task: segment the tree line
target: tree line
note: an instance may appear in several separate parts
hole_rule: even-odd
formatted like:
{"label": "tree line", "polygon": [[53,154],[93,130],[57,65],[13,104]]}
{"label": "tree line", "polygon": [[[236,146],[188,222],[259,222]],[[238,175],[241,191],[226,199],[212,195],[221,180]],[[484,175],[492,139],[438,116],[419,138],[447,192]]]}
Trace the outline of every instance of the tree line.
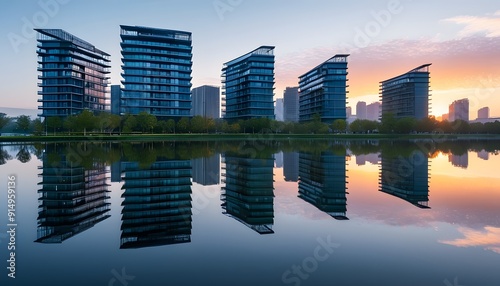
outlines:
{"label": "tree line", "polygon": [[389,134],[434,133],[461,134],[500,134],[500,122],[484,123],[471,123],[462,120],[448,121],[437,121],[433,116],[420,120],[409,117],[398,119],[389,113],[383,115],[380,122],[374,121],[357,119],[349,124],[346,120],[336,120],[329,124],[322,122],[319,114],[313,115],[313,120],[305,123],[283,122],[265,118],[256,118],[245,120],[231,121],[195,116],[191,118],[185,117],[178,119],[158,120],[155,116],[143,111],[137,115],[128,114],[123,116],[116,115],[105,112],[96,115],[86,109],[82,113],[64,118],[56,117],[48,117],[44,120],[38,119],[31,120],[29,116],[23,115],[16,118],[7,117],[4,113],[0,113],[0,130],[4,132],[8,131],[13,132],[28,133],[37,135],[62,133],[69,134],[85,134],[92,132],[115,134],[146,133],[167,134],[190,133],[248,133],[315,134],[345,133],[358,134],[380,133]]}

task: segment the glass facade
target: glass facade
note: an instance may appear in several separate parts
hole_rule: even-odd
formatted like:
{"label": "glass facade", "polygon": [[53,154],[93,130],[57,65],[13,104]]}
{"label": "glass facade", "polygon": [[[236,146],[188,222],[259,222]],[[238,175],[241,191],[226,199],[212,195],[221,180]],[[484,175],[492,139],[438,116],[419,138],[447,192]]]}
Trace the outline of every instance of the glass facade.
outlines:
{"label": "glass facade", "polygon": [[347,187],[346,164],[346,152],[344,148],[343,154],[339,154],[330,152],[324,152],[320,154],[313,154],[300,152],[299,157],[299,198],[315,206],[320,210],[328,214],[332,217],[339,220],[343,220],[347,219],[347,202],[346,191]]}
{"label": "glass facade", "polygon": [[274,55],[274,47],[270,46],[262,46],[251,52],[224,64],[222,71],[222,85],[223,90],[222,94],[225,99],[225,118],[229,120],[235,120],[257,118],[267,118],[274,119],[274,64],[275,60]]}
{"label": "glass facade", "polygon": [[330,123],[338,119],[346,119],[347,78],[347,58],[349,55],[340,54],[333,57],[303,75],[299,77],[299,121],[302,122],[312,121],[314,114],[319,114],[322,122]]}
{"label": "glass facade", "polygon": [[432,64],[425,64],[409,72],[385,81],[380,82],[380,95],[382,103],[381,108],[382,115],[389,113],[392,113],[396,119],[407,117],[415,118],[418,120],[427,118],[429,113],[429,99],[430,77],[429,66]]}
{"label": "glass facade", "polygon": [[274,187],[273,172],[274,160],[271,156],[254,159],[242,156],[238,156],[231,154],[225,154],[226,171],[224,181],[225,185],[222,189],[222,206],[224,214],[235,219],[260,234],[271,234],[275,232],[272,229],[274,221]]}
{"label": "glass facade", "polygon": [[41,176],[43,180],[39,183],[42,187],[39,191],[39,206],[37,236],[36,242],[45,243],[59,243],[93,227],[100,222],[110,217],[109,188],[107,183],[109,171],[103,162],[91,162],[86,168],[76,162],[66,153],[68,145],[61,145],[47,144],[42,159],[43,163]]}
{"label": "glass facade", "polygon": [[153,28],[121,25],[121,45],[123,86],[120,105],[120,114],[136,114],[145,111],[160,118],[172,118],[189,117],[191,108],[191,83],[192,61],[192,38],[191,33],[187,32]]}
{"label": "glass facade", "polygon": [[429,208],[428,204],[429,200],[429,164],[427,154],[420,151],[415,151],[410,155],[405,157],[401,156],[395,156],[389,152],[382,152],[381,159],[380,184],[380,191],[394,196],[404,200],[420,208]]}
{"label": "glass facade", "polygon": [[40,89],[38,93],[41,97],[38,101],[42,104],[38,107],[42,112],[39,116],[46,117],[53,116],[64,117],[78,114],[85,109],[95,112],[109,111],[109,92],[108,87],[109,81],[110,55],[96,48],[89,43],[60,29],[35,29],[38,33],[38,43],[37,47],[39,80]]}

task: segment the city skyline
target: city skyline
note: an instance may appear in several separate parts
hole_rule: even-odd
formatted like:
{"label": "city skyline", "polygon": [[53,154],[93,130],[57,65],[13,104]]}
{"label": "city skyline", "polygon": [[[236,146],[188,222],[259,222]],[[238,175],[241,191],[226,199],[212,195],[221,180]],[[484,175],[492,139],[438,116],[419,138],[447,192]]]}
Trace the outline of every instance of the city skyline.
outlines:
{"label": "city skyline", "polygon": [[[92,2],[49,0],[45,2],[14,3],[6,7],[4,40],[0,46],[9,69],[2,69],[2,84],[5,94],[1,107],[37,108],[36,38],[33,28],[60,28],[92,43],[111,54],[111,85],[121,82],[119,25],[124,24],[183,30],[193,32],[193,86],[207,85],[220,85],[220,68],[227,59],[236,57],[253,47],[268,43],[276,46],[276,80],[275,99],[281,97],[286,86],[297,86],[297,77],[334,53],[350,53],[348,106],[355,106],[357,101],[374,102],[378,96],[378,82],[395,74],[399,74],[423,62],[433,62],[431,85],[433,97],[432,115],[438,116],[445,113],[450,102],[462,98],[470,98],[471,119],[480,106],[491,106],[491,117],[500,116],[500,104],[496,96],[500,87],[500,72],[495,68],[500,62],[500,51],[496,48],[500,42],[500,11],[491,8],[495,2],[482,0],[480,4],[449,5],[450,1],[435,3],[428,1],[365,1],[347,4],[339,9],[338,17],[317,17],[324,26],[334,27],[343,24],[335,36],[324,37],[322,29],[313,29],[319,23],[283,23],[283,1],[266,2],[266,10],[261,10],[258,1],[192,1],[188,3],[160,3],[153,1],[144,1],[139,4],[114,1],[99,3],[100,10],[93,10]],[[312,5],[308,3],[286,3],[286,12],[293,14],[305,11],[319,15],[328,14],[334,4],[327,1],[321,1]],[[259,24],[252,20],[256,12],[270,20]],[[426,12],[425,22],[421,20],[421,14]],[[419,25],[412,24],[419,20]],[[300,36],[301,41],[294,40]]]}

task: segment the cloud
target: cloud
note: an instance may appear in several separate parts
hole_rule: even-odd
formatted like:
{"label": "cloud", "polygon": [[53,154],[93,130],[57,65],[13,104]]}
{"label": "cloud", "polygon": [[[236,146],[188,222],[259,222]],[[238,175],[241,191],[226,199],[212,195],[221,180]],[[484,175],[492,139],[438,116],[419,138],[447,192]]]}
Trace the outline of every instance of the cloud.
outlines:
{"label": "cloud", "polygon": [[485,226],[484,231],[480,231],[468,228],[464,228],[462,227],[458,229],[465,237],[453,240],[438,241],[441,243],[450,245],[458,247],[484,247],[484,248],[500,254],[500,228]]}
{"label": "cloud", "polygon": [[492,16],[485,16],[481,17],[477,16],[458,16],[450,18],[444,19],[443,21],[466,26],[459,32],[459,36],[465,37],[477,34],[484,34],[488,37],[500,37],[500,10],[495,12]]}

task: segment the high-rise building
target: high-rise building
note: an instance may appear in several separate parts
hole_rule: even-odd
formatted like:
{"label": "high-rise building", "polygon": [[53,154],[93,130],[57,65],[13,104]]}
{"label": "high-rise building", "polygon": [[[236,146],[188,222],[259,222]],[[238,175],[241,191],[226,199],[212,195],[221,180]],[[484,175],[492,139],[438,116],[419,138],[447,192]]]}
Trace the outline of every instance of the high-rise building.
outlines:
{"label": "high-rise building", "polygon": [[61,29],[35,29],[38,33],[38,43],[37,47],[38,61],[39,82],[40,89],[38,93],[42,97],[37,101],[42,104],[38,107],[42,112],[39,116],[46,117],[65,117],[78,114],[86,109],[95,113],[109,111],[109,91],[108,87],[109,81],[110,55],[87,42]]}
{"label": "high-rise building", "polygon": [[193,178],[193,182],[195,182],[203,186],[216,185],[220,183],[220,168],[221,170],[220,161],[220,154],[216,154],[210,157],[204,157],[200,158],[192,159],[193,172],[192,174]]}
{"label": "high-rise building", "polygon": [[449,107],[449,121],[451,122],[456,120],[460,120],[469,121],[469,100],[467,99],[460,99],[462,100],[457,100],[452,103]]}
{"label": "high-rise building", "polygon": [[[90,167],[85,167],[74,161],[66,151],[67,146],[51,144],[46,144],[42,159],[43,164],[40,184],[42,188],[37,192],[40,193],[37,234],[36,242],[45,243],[59,243],[91,228],[100,222],[110,217],[109,187],[107,183],[108,173],[106,166],[100,162],[92,162]],[[55,162],[54,158],[61,158]]]}
{"label": "high-rise building", "polygon": [[380,102],[374,102],[366,106],[366,119],[373,121],[378,121],[380,118],[380,109],[381,105]]}
{"label": "high-rise building", "polygon": [[463,153],[465,154],[449,154],[448,159],[451,164],[456,167],[461,167],[459,168],[467,169],[468,165],[468,152]]}
{"label": "high-rise building", "polygon": [[284,99],[282,98],[278,98],[277,100],[276,98],[275,109],[275,119],[278,121],[284,121]]}
{"label": "high-rise building", "polygon": [[367,119],[367,107],[366,102],[362,101],[359,101],[356,105],[356,115],[357,119],[363,120]]}
{"label": "high-rise building", "polygon": [[298,87],[287,87],[284,92],[284,97],[283,95],[284,103],[284,121],[287,122],[298,122],[299,120],[299,98]]}
{"label": "high-rise building", "polygon": [[192,89],[192,116],[201,116],[207,118],[211,118],[216,119],[220,118],[220,88],[213,86],[204,85],[199,87]]}
{"label": "high-rise building", "polygon": [[120,166],[123,173],[122,218],[120,248],[138,248],[171,244],[186,243],[191,241],[192,218],[191,189],[191,160],[171,160],[159,157],[157,161],[146,167],[138,162],[123,161]]}
{"label": "high-rise building", "polygon": [[260,234],[270,234],[275,232],[272,229],[274,221],[274,200],[273,171],[274,159],[266,155],[260,158],[252,158],[225,154],[226,172],[224,181],[226,185],[222,189],[222,206],[224,214],[235,219]]}
{"label": "high-rise building", "polygon": [[432,64],[425,64],[414,69],[406,73],[390,79],[380,82],[381,111],[381,115],[388,113],[392,113],[396,119],[407,117],[411,117],[420,120],[428,117],[429,113],[429,99],[430,77],[429,66]]}
{"label": "high-rise building", "polygon": [[275,59],[273,46],[262,46],[254,50],[231,61],[224,63],[222,70],[223,97],[225,98],[225,118],[229,120],[244,120],[254,118],[267,118],[274,119],[274,65]]}
{"label": "high-rise building", "polygon": [[429,167],[427,154],[420,151],[416,151],[408,156],[396,156],[393,154],[387,154],[383,151],[381,155],[380,187],[380,191],[402,199],[420,208],[429,208],[428,204],[429,200]]}
{"label": "high-rise building", "polygon": [[288,182],[296,182],[298,181],[299,169],[299,153],[297,152],[284,152],[283,155],[283,170],[284,180]]}
{"label": "high-rise building", "polygon": [[490,116],[490,111],[489,107],[484,107],[478,110],[478,114],[477,118],[480,119],[488,119]]}
{"label": "high-rise building", "polygon": [[315,114],[319,114],[322,122],[332,122],[337,119],[346,119],[347,76],[347,68],[348,64],[347,59],[349,55],[345,54],[338,54],[299,77],[299,122],[305,122],[310,121],[314,118]]}
{"label": "high-rise building", "polygon": [[350,107],[346,107],[346,118],[348,118],[352,117],[352,107],[348,106]]}
{"label": "high-rise building", "polygon": [[320,154],[313,154],[300,152],[299,157],[299,193],[298,197],[308,202],[316,207],[320,210],[339,220],[343,220],[348,219],[346,215],[347,209],[346,184],[347,184],[345,155],[334,154],[330,152],[324,152]]}
{"label": "high-rise building", "polygon": [[111,113],[116,115],[120,115],[120,107],[121,93],[121,89],[120,85],[111,85]]}
{"label": "high-rise building", "polygon": [[135,115],[143,111],[156,116],[160,119],[172,118],[189,117],[191,109],[191,89],[192,53],[192,37],[190,32],[144,27],[121,25],[121,43],[123,88],[121,96],[121,114],[131,114]]}

